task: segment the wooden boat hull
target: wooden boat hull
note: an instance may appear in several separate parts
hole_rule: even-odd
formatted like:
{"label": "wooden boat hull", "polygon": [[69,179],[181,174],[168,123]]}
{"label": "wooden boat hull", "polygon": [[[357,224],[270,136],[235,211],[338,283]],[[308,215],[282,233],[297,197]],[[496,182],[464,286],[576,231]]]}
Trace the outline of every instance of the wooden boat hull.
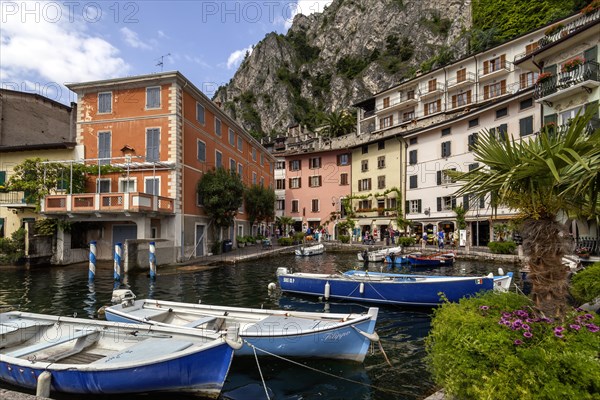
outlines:
{"label": "wooden boat hull", "polygon": [[[45,370],[51,374],[51,391],[78,394],[123,394],[162,391],[188,392],[212,398],[218,397],[231,364],[233,349],[224,340],[207,338],[197,334],[176,332],[145,325],[116,324],[109,322],[47,316],[38,314],[12,312],[0,315],[0,341],[5,346],[0,352],[0,380],[24,388],[36,388],[38,378]],[[90,335],[95,335],[95,341],[77,353],[77,346],[81,346],[81,338],[88,341],[88,330]]]}
{"label": "wooden boat hull", "polygon": [[452,266],[455,258],[448,256],[428,256],[422,257],[408,255],[408,263],[415,266]]}
{"label": "wooden boat hull", "polygon": [[[200,321],[204,318],[208,320],[212,316],[226,320],[225,324],[239,324],[239,334],[244,343],[242,347],[234,352],[235,356],[252,356],[256,347],[258,355],[272,354],[288,357],[340,359],[359,362],[363,362],[371,343],[369,336],[374,334],[378,308],[370,308],[366,314],[338,314],[255,309],[241,308],[151,300],[138,300],[132,305],[124,307],[120,304],[106,308],[106,318],[112,321],[157,324],[164,326],[180,322],[183,317]],[[150,311],[156,308],[169,311],[174,315],[160,316],[165,323],[159,322],[159,318],[143,317],[143,311]],[[191,329],[214,329],[214,325],[204,323]]]}
{"label": "wooden boat hull", "polygon": [[[445,300],[455,302],[463,297],[472,295],[483,290],[492,290],[494,285],[493,278],[488,276],[474,277],[421,276],[413,275],[379,276],[368,274],[364,276],[352,276],[337,274],[329,275],[325,274],[287,273],[282,272],[277,275],[282,291],[328,298],[389,304],[428,306],[437,306]],[[443,298],[438,294],[443,292]]]}

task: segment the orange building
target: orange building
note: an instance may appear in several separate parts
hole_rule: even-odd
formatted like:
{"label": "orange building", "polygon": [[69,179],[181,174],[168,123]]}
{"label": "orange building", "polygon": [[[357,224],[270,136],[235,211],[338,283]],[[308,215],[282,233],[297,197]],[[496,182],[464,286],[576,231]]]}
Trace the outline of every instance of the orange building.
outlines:
{"label": "orange building", "polygon": [[[179,72],[162,73],[66,85],[78,96],[77,134],[78,158],[74,163],[84,163],[95,172],[89,175],[87,193],[46,196],[42,209],[46,215],[65,218],[70,221],[88,221],[100,228],[87,230],[87,240],[97,240],[98,258],[111,259],[115,243],[128,241],[125,256],[126,262],[143,263],[148,241],[156,241],[158,263],[171,262],[207,254],[215,240],[207,218],[196,194],[196,185],[204,173],[220,166],[239,173],[245,185],[259,184],[272,187],[274,158],[248,133]],[[225,238],[232,239],[237,235],[249,235],[251,230],[242,206],[233,226],[225,233]]]}

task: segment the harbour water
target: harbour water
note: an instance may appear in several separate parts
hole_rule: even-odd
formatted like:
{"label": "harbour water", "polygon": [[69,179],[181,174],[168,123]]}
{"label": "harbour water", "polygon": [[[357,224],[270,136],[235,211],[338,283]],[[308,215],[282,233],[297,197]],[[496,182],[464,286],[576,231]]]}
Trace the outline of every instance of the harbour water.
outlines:
{"label": "harbour water", "polygon": [[[235,359],[222,393],[222,399],[251,400],[266,399],[268,394],[271,399],[360,399],[379,400],[422,399],[436,390],[426,367],[424,341],[430,329],[431,309],[385,306],[380,309],[376,330],[380,337],[383,348],[393,366],[388,365],[380,349],[376,345],[363,364],[323,360],[280,360],[259,355],[258,362],[253,358]],[[276,292],[269,294],[266,288],[270,282],[276,282],[275,272],[278,267],[288,267],[294,271],[328,273],[363,267],[354,254],[326,254],[302,259],[291,255],[279,255],[236,265],[227,265],[211,268],[196,266],[173,268],[159,268],[157,280],[152,284],[147,273],[139,272],[126,277],[122,285],[133,290],[139,298],[153,298],[194,303],[198,302],[245,307],[285,309],[305,311],[365,312],[369,305],[355,303],[321,302],[317,299],[293,296]],[[87,265],[29,269],[17,267],[0,267],[0,305],[11,305],[24,311],[91,318],[95,318],[100,307],[109,304],[114,285],[111,264],[97,266],[95,283],[87,284]],[[513,265],[489,264],[482,262],[459,261],[452,267],[420,269],[411,272],[418,273],[452,275],[469,275],[493,273],[501,266],[505,272],[517,270]],[[140,395],[142,399],[169,398],[173,395]],[[75,399],[73,396],[52,394],[54,399]],[[370,263],[370,270],[379,270],[384,264]],[[0,387],[14,389],[7,385],[0,382]],[[115,397],[90,397],[111,399]]]}

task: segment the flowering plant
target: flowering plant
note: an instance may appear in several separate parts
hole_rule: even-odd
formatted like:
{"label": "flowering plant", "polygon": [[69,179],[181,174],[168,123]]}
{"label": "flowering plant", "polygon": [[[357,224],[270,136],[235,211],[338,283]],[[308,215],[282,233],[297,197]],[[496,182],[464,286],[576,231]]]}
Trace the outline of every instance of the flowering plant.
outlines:
{"label": "flowering plant", "polygon": [[562,66],[562,71],[565,72],[569,72],[575,70],[579,66],[583,64],[585,60],[581,57],[575,57],[565,62]]}
{"label": "flowering plant", "polygon": [[597,10],[600,9],[600,0],[593,0],[590,4],[582,9],[581,9],[580,13],[584,15],[588,15],[591,14]]}
{"label": "flowering plant", "polygon": [[552,73],[548,72],[543,72],[538,75],[538,77],[536,83],[542,83],[547,81],[553,76]]}
{"label": "flowering plant", "polygon": [[590,249],[586,247],[579,247],[575,250],[575,254],[583,258],[588,258],[590,255]]}
{"label": "flowering plant", "polygon": [[547,29],[544,33],[547,36],[551,36],[558,32],[564,28],[564,24],[560,23],[557,24],[552,26]]}

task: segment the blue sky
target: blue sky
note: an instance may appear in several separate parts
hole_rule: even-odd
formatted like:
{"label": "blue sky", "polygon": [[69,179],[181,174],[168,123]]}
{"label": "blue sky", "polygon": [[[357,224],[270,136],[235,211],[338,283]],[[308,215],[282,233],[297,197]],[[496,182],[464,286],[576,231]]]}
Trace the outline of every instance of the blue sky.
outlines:
{"label": "blue sky", "polygon": [[296,13],[309,14],[322,11],[332,0],[236,1],[69,1],[12,1],[0,0],[0,82],[2,88],[37,93],[64,103],[77,100],[64,86],[65,83],[78,82],[160,72],[162,68],[157,65],[162,58],[164,71],[179,70],[210,97],[218,86],[228,82],[246,53],[269,32],[286,33]]}

